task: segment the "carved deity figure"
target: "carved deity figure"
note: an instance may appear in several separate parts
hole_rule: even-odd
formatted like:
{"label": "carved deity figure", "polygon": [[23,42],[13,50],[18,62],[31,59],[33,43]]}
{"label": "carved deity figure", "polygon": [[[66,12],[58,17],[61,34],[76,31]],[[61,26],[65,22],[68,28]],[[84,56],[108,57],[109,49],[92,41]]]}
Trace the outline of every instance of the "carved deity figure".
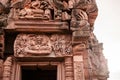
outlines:
{"label": "carved deity figure", "polygon": [[73,5],[74,1],[72,0],[53,0],[55,5],[57,9],[55,12],[56,13],[55,16],[58,16],[54,18],[57,19],[58,19],[59,13],[60,11],[61,13],[61,14],[59,18],[64,21],[72,19],[71,18],[71,10],[73,7]]}
{"label": "carved deity figure", "polygon": [[14,48],[15,54],[20,57],[25,56],[29,56],[34,55],[32,56],[41,55],[49,55],[51,52],[52,48],[51,47],[50,40],[48,36],[42,35],[28,34],[21,34],[19,35],[18,35],[15,41]]}
{"label": "carved deity figure", "polygon": [[71,39],[69,35],[59,35],[55,34],[57,35],[52,35],[50,39],[51,39],[52,49],[53,47],[53,52],[54,52],[56,56],[61,56],[70,55],[70,54],[72,51],[71,40],[70,42]]}
{"label": "carved deity figure", "polygon": [[51,16],[51,11],[53,8],[50,3],[49,1],[45,0],[37,0],[30,2],[26,4],[22,10],[20,10],[19,14],[21,19],[21,17],[25,18],[23,17],[30,18],[34,18],[47,19],[47,20],[51,19],[52,15]]}

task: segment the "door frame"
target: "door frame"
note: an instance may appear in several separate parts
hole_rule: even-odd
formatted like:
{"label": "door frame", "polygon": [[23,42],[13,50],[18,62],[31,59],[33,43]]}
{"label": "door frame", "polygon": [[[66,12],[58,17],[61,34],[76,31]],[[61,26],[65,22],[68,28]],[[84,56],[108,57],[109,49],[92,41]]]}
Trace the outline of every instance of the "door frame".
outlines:
{"label": "door frame", "polygon": [[14,73],[13,72],[14,78],[13,80],[22,80],[22,75],[20,74],[22,74],[21,70],[22,71],[21,69],[23,69],[20,67],[25,66],[48,66],[46,65],[50,66],[49,65],[53,66],[57,66],[57,80],[65,80],[65,78],[64,71],[65,73],[64,67],[64,63],[62,62],[51,62],[48,61],[44,62],[18,62],[17,61],[16,66],[13,67]]}

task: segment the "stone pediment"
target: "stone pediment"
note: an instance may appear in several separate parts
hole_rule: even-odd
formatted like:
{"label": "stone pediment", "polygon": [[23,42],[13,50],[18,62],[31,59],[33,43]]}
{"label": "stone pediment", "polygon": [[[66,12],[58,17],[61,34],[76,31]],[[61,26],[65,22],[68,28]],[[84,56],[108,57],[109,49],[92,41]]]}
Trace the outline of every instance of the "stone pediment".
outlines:
{"label": "stone pediment", "polygon": [[[50,31],[60,31],[65,29],[74,31],[77,30],[81,30],[81,28],[86,27],[93,27],[94,21],[96,19],[97,13],[97,7],[95,3],[96,2],[92,0],[90,1],[84,0],[75,2],[74,0],[65,1],[67,0],[23,0],[17,0],[12,2],[11,3],[11,7],[8,19],[8,25],[6,29],[13,29],[17,31],[25,31],[26,28],[26,31],[31,31],[33,30],[37,31],[41,31],[41,29],[43,29],[42,31],[46,30],[47,28]],[[32,30],[29,29],[31,28]],[[36,30],[35,29],[36,27]]]}

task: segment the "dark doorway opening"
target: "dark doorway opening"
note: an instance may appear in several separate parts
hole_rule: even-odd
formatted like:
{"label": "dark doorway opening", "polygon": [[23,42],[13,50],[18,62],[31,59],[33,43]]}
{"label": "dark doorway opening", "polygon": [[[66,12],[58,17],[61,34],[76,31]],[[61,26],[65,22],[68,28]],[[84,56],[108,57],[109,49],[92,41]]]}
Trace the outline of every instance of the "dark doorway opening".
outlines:
{"label": "dark doorway opening", "polygon": [[22,80],[57,80],[57,66],[22,66],[21,71],[22,69]]}

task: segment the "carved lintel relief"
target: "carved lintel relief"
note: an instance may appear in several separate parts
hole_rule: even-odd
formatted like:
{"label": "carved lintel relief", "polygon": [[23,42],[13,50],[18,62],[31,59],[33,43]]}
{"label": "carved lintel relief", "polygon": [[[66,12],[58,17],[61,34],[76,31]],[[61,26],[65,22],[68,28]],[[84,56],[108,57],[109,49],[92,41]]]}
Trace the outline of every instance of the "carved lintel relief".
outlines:
{"label": "carved lintel relief", "polygon": [[57,56],[61,56],[70,55],[72,50],[71,44],[71,40],[69,35],[60,35],[56,34],[52,35],[36,34],[19,34],[16,39],[14,45],[14,52],[16,56],[22,57],[27,56],[25,57],[29,56],[33,56],[46,55],[51,55],[49,54],[53,53]]}
{"label": "carved lintel relief", "polygon": [[77,55],[73,57],[73,60],[74,64],[73,62],[74,70],[74,80],[85,80],[84,75],[83,61],[83,57],[81,55]]}

